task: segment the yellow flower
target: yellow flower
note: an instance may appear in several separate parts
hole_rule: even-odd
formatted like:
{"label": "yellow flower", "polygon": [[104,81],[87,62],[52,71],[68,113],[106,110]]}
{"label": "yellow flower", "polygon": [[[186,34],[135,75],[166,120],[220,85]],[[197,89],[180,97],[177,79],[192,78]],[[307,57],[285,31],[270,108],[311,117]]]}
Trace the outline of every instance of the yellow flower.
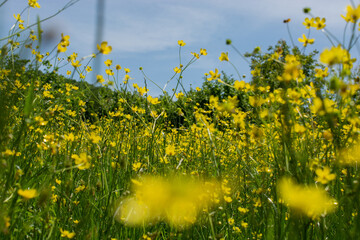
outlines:
{"label": "yellow flower", "polygon": [[96,78],[98,83],[103,83],[105,81],[102,75],[97,75]]}
{"label": "yellow flower", "polygon": [[61,236],[61,237],[65,237],[71,239],[76,235],[74,232],[70,232],[66,230],[64,230],[60,228]]}
{"label": "yellow flower", "polygon": [[335,174],[331,174],[330,168],[328,167],[324,167],[323,169],[319,168],[315,171],[317,175],[316,179],[315,180],[323,184],[325,184],[329,182],[330,181],[334,180],[336,176]]}
{"label": "yellow flower", "polygon": [[308,30],[309,28],[314,26],[314,18],[308,19],[310,18],[305,18],[304,22],[303,23],[304,27],[305,26]]}
{"label": "yellow flower", "polygon": [[278,77],[279,80],[289,82],[287,81],[295,80],[299,78],[301,74],[301,65],[294,55],[286,55],[285,60],[286,62],[284,66],[284,71],[282,75]]}
{"label": "yellow flower", "polygon": [[192,55],[198,59],[199,59],[199,54],[194,52],[191,52]]}
{"label": "yellow flower", "polygon": [[220,57],[219,58],[220,61],[229,61],[228,54],[228,52],[224,53],[225,52],[222,52]]}
{"label": "yellow flower", "polygon": [[143,225],[144,223],[155,222],[163,219],[175,226],[185,227],[195,223],[198,215],[204,208],[208,208],[214,205],[216,201],[216,196],[220,195],[219,187],[217,183],[213,182],[205,182],[195,181],[182,177],[169,179],[157,177],[147,177],[137,181],[133,181],[133,189],[134,195],[126,198],[122,200],[115,214],[116,219],[130,225]]}
{"label": "yellow flower", "polygon": [[315,77],[320,78],[324,78],[328,76],[329,75],[328,71],[328,67],[327,66],[324,70],[316,68],[315,71]]}
{"label": "yellow flower", "polygon": [[71,62],[72,66],[76,68],[81,66],[80,62],[78,60],[76,61],[72,60],[74,61]]}
{"label": "yellow flower", "polygon": [[97,44],[97,48],[100,52],[101,53],[105,55],[110,53],[112,51],[112,47],[107,44],[109,43],[105,41],[100,44],[102,45]]}
{"label": "yellow flower", "polygon": [[173,69],[175,73],[180,73],[181,72],[181,68],[177,67],[176,67]]}
{"label": "yellow flower", "polygon": [[75,160],[75,164],[76,164],[79,170],[83,170],[87,169],[91,167],[91,157],[89,156],[85,153],[80,153],[80,156],[76,154],[73,154],[71,157]]}
{"label": "yellow flower", "polygon": [[335,200],[328,196],[325,190],[322,189],[315,186],[305,186],[299,185],[295,183],[289,178],[283,178],[278,184],[278,191],[283,202],[296,212],[314,218],[321,216],[334,211],[336,204]]}
{"label": "yellow flower", "polygon": [[96,133],[92,132],[89,136],[89,138],[92,142],[92,143],[96,144],[100,142],[102,138],[98,135]]}
{"label": "yellow flower", "polygon": [[312,26],[316,27],[317,30],[321,30],[321,29],[325,28],[326,24],[325,23],[326,19],[325,18],[319,19],[321,18],[317,17],[315,19],[314,25]]}
{"label": "yellow flower", "polygon": [[37,197],[38,194],[36,189],[27,189],[25,190],[19,189],[17,193],[21,196],[26,199],[31,199]]}
{"label": "yellow flower", "polygon": [[228,196],[224,196],[224,200],[229,203],[233,202],[232,201],[232,198]]}
{"label": "yellow flower", "polygon": [[21,23],[25,22],[21,19],[20,14],[14,15],[16,14],[13,14],[14,18],[20,23]]}
{"label": "yellow flower", "polygon": [[36,8],[40,8],[40,6],[37,1],[39,0],[28,0],[28,5],[31,7]]}
{"label": "yellow flower", "polygon": [[337,47],[333,47],[329,50],[330,49],[325,49],[320,55],[320,60],[321,62],[330,66],[334,65],[335,64],[346,63],[350,61],[351,59],[349,52],[345,49],[343,49],[339,44]]}
{"label": "yellow flower", "polygon": [[346,16],[341,15],[341,16],[345,21],[355,23],[360,17],[360,5],[357,6],[357,8],[354,8],[350,5],[348,5],[346,9],[347,11]]}
{"label": "yellow flower", "polygon": [[215,73],[214,71],[210,71],[210,73],[209,71],[210,77],[206,79],[209,81],[214,80],[216,80],[220,78],[220,75],[218,69],[215,69]]}
{"label": "yellow flower", "polygon": [[111,70],[113,69],[105,69],[105,73],[110,76],[113,76],[114,74],[115,73]]}
{"label": "yellow flower", "polygon": [[174,156],[176,154],[175,145],[168,145],[165,149],[165,151],[166,155],[170,156]]}
{"label": "yellow flower", "polygon": [[157,99],[159,98],[154,98],[150,95],[148,95],[147,99],[149,103],[150,103],[155,105],[160,103],[161,102]]}
{"label": "yellow flower", "polygon": [[355,143],[353,146],[346,148],[340,150],[338,159],[340,164],[345,165],[358,165],[360,162],[360,145],[359,143]]}
{"label": "yellow flower", "polygon": [[304,38],[299,38],[298,41],[303,43],[304,48],[305,47],[309,44],[313,44],[314,43],[314,39],[308,39],[305,35],[304,33],[302,36]]}
{"label": "yellow flower", "polygon": [[187,44],[182,40],[178,40],[178,45],[180,46],[184,46]]}
{"label": "yellow flower", "polygon": [[67,35],[64,36],[62,32],[61,36],[61,40],[57,47],[58,50],[56,51],[61,52],[65,52],[70,43],[69,41],[70,37]]}
{"label": "yellow flower", "polygon": [[112,64],[112,60],[108,59],[103,63],[107,66],[111,66]]}
{"label": "yellow flower", "polygon": [[207,50],[206,49],[202,49],[201,47],[200,51],[200,55],[202,55],[206,56],[207,54]]}

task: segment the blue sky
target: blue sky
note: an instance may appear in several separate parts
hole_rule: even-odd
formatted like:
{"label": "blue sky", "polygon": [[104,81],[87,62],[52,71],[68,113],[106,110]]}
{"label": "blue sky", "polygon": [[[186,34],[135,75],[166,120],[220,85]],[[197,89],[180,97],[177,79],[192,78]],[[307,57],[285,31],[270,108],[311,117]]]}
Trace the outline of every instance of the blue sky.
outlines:
{"label": "blue sky", "polygon": [[[174,73],[173,68],[179,65],[177,40],[182,40],[187,43],[182,49],[182,63],[186,63],[191,57],[190,52],[199,52],[200,48],[206,48],[209,55],[203,56],[184,73],[183,81],[185,86],[200,87],[205,73],[216,68],[236,77],[236,73],[229,63],[217,60],[222,52],[229,52],[229,58],[238,69],[241,74],[245,74],[248,82],[250,80],[248,64],[233,50],[225,44],[225,40],[229,38],[242,53],[250,51],[259,45],[264,50],[281,39],[286,40],[290,45],[290,39],[283,20],[291,17],[290,28],[296,45],[301,46],[297,39],[308,30],[301,24],[306,16],[301,9],[309,6],[313,15],[327,18],[327,29],[340,38],[346,22],[339,16],[345,13],[345,7],[351,3],[347,0],[255,0],[251,1],[235,0],[184,0],[180,1],[170,0],[133,0],[129,1],[105,0],[105,25],[103,38],[113,47],[112,53],[101,57],[101,65],[107,59],[112,59],[114,64],[119,64],[123,67],[130,68],[131,81],[143,86],[144,84],[142,75],[138,69],[141,65],[148,76],[162,88]],[[74,5],[42,25],[45,32],[51,32],[57,38],[48,46],[55,46],[60,39],[61,32],[70,36],[70,45],[67,53],[77,52],[81,58],[94,52],[96,6],[96,0],[81,0]],[[13,13],[20,13],[27,4],[27,0],[9,0],[0,10],[0,38],[7,35],[5,30],[10,28],[14,22]],[[63,7],[67,1],[59,0],[39,0],[40,9],[31,9],[29,19],[34,19],[38,13],[41,18],[45,18]],[[323,33],[312,29],[311,38],[316,38],[313,47],[321,51],[330,44]],[[148,81],[148,86],[151,94],[157,95],[162,91]],[[169,93],[175,84],[175,78],[166,89]],[[86,78],[92,81],[92,73]],[[22,17],[27,20],[27,11]]]}

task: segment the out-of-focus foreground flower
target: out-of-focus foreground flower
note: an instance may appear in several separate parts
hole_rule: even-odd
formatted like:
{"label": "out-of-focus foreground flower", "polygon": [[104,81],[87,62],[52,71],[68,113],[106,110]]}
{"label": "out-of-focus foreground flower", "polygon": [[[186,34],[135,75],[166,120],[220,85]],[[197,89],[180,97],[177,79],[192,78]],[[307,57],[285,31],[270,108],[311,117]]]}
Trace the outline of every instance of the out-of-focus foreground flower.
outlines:
{"label": "out-of-focus foreground flower", "polygon": [[326,214],[331,212],[335,210],[336,203],[334,199],[328,196],[325,190],[321,188],[317,188],[316,186],[303,186],[299,185],[294,182],[289,178],[283,178],[278,184],[278,190],[282,201],[292,209],[298,213],[307,215],[309,217],[315,218]]}
{"label": "out-of-focus foreground flower", "polygon": [[145,223],[155,222],[164,220],[175,226],[180,227],[189,226],[195,222],[200,211],[206,210],[220,201],[221,189],[219,184],[215,182],[203,182],[191,180],[183,177],[176,178],[146,177],[140,180],[132,180],[133,184],[133,195],[122,200],[118,206],[116,206],[115,217],[116,219],[129,225],[141,225]]}

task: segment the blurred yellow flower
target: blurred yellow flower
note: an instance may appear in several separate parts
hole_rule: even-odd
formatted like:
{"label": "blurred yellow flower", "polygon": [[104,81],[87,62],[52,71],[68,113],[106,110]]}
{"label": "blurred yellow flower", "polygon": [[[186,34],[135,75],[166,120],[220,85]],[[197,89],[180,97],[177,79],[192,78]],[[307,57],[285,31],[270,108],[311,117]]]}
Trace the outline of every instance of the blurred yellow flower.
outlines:
{"label": "blurred yellow flower", "polygon": [[105,55],[110,53],[112,51],[112,47],[108,45],[108,42],[104,41],[100,44],[102,45],[97,44],[97,48],[99,51],[101,53]]}
{"label": "blurred yellow flower", "polygon": [[112,64],[112,60],[108,59],[103,63],[107,66],[111,66]]}
{"label": "blurred yellow flower", "polygon": [[220,193],[218,184],[214,182],[202,182],[189,179],[182,177],[174,178],[170,179],[158,177],[147,177],[138,181],[133,181],[133,189],[134,195],[126,198],[121,201],[119,206],[115,209],[115,218],[118,220],[130,225],[142,225],[145,223],[155,222],[164,220],[177,227],[185,227],[195,223],[198,215],[204,208],[209,208],[215,204],[215,199]]}
{"label": "blurred yellow flower", "polygon": [[36,8],[40,8],[40,6],[37,1],[39,0],[28,0],[28,5],[31,7]]}
{"label": "blurred yellow flower", "polygon": [[35,189],[27,189],[25,190],[19,189],[17,192],[19,195],[26,199],[30,199],[34,198],[38,196],[37,190]]}
{"label": "blurred yellow flower", "polygon": [[305,47],[309,44],[313,44],[314,43],[314,39],[308,39],[304,33],[302,36],[302,38],[299,38],[298,41],[303,43],[304,48]]}
{"label": "blurred yellow flower", "polygon": [[298,213],[303,214],[309,217],[314,218],[333,212],[335,209],[336,203],[334,199],[328,196],[327,192],[323,189],[315,186],[303,186],[295,183],[292,179],[288,178],[282,178],[278,183],[278,191],[281,199],[285,204]]}
{"label": "blurred yellow flower", "polygon": [[73,154],[71,157],[75,160],[75,164],[76,164],[79,170],[84,170],[90,168],[91,164],[91,157],[89,156],[85,153],[80,153],[80,156],[76,154]]}
{"label": "blurred yellow flower", "polygon": [[339,151],[339,153],[338,160],[341,165],[356,165],[360,163],[360,145],[359,143],[355,143],[355,144],[347,148],[344,148]]}
{"label": "blurred yellow flower", "polygon": [[71,239],[74,237],[75,237],[76,234],[74,232],[70,232],[66,230],[64,230],[60,228],[61,236],[61,237],[65,237]]}
{"label": "blurred yellow flower", "polygon": [[326,184],[330,181],[334,180],[336,177],[336,175],[331,173],[331,169],[328,167],[324,167],[323,169],[319,168],[315,171],[317,176],[315,180],[323,184]]}
{"label": "blurred yellow flower", "polygon": [[228,54],[228,52],[224,53],[225,52],[222,52],[220,57],[219,58],[220,61],[229,61]]}
{"label": "blurred yellow flower", "polygon": [[187,44],[182,40],[178,40],[178,45],[180,46],[184,46]]}
{"label": "blurred yellow flower", "polygon": [[355,23],[360,17],[360,5],[359,5],[355,8],[354,8],[350,5],[348,5],[346,9],[347,11],[346,16],[341,15],[341,16],[346,22],[350,22]]}
{"label": "blurred yellow flower", "polygon": [[220,75],[218,70],[216,67],[215,71],[216,72],[212,71],[209,72],[210,76],[210,77],[207,78],[208,81],[215,80],[219,79],[220,77]]}

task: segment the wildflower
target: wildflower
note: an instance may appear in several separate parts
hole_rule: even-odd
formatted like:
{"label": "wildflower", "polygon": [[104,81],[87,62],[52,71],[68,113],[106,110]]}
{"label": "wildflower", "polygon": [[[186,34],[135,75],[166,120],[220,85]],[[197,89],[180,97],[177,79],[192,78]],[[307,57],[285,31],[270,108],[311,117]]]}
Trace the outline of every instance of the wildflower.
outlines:
{"label": "wildflower", "polygon": [[148,177],[138,181],[133,181],[133,187],[134,195],[122,200],[116,212],[116,219],[131,225],[141,225],[148,222],[154,222],[165,218],[171,225],[185,227],[195,222],[199,213],[205,208],[211,207],[214,203],[214,196],[219,194],[219,190],[218,185],[214,182],[204,182],[194,181],[184,178],[178,178],[168,179],[157,177]]}
{"label": "wildflower", "polygon": [[64,230],[61,228],[60,227],[61,237],[65,237],[71,239],[75,237],[73,236],[77,235],[73,232],[70,232],[66,230]]}
{"label": "wildflower", "polygon": [[337,47],[333,47],[329,50],[330,49],[325,49],[320,55],[320,60],[321,62],[330,66],[343,63],[346,65],[351,65],[353,60],[352,60],[349,52],[345,49],[343,49],[339,44]]}
{"label": "wildflower", "polygon": [[69,40],[70,37],[67,35],[64,36],[62,32],[61,36],[61,40],[57,47],[58,50],[56,51],[61,52],[65,52],[70,43]]}
{"label": "wildflower", "polygon": [[147,99],[149,103],[150,103],[155,105],[160,103],[161,102],[157,99],[159,98],[153,98],[152,96],[148,95]]}
{"label": "wildflower", "polygon": [[294,55],[286,55],[285,60],[286,62],[284,66],[284,71],[282,75],[277,78],[282,81],[287,81],[295,80],[299,78],[301,73],[301,65]]}
{"label": "wildflower", "polygon": [[78,60],[76,61],[72,60],[74,61],[71,62],[72,66],[76,68],[81,66],[80,62]]}
{"label": "wildflower", "polygon": [[176,67],[173,69],[175,73],[180,73],[181,71],[181,65],[179,69],[179,67]]}
{"label": "wildflower", "polygon": [[320,19],[319,17],[316,17],[314,21],[315,21],[313,25],[317,30],[321,30],[321,29],[325,28],[326,24],[325,23],[326,19],[324,18]]}
{"label": "wildflower", "polygon": [[215,73],[214,71],[210,71],[209,73],[211,77],[207,78],[208,81],[215,80],[216,80],[220,78],[220,75],[218,69],[215,69]]}
{"label": "wildflower", "polygon": [[28,0],[28,5],[31,7],[36,8],[40,8],[40,6],[37,1],[39,0]]}
{"label": "wildflower", "polygon": [[16,14],[13,14],[14,18],[20,23],[21,23],[25,22],[21,19],[20,14],[14,15]]}
{"label": "wildflower", "polygon": [[175,149],[175,145],[168,145],[165,149],[165,151],[166,155],[170,156],[174,156],[176,152]]}
{"label": "wildflower", "polygon": [[198,59],[200,58],[198,57],[200,57],[198,53],[192,52],[191,53],[192,55]]}
{"label": "wildflower", "polygon": [[246,83],[244,82],[246,81],[240,81],[236,80],[234,83],[234,88],[239,91],[239,90],[243,90],[241,89],[245,88]]}
{"label": "wildflower", "polygon": [[240,213],[245,213],[249,212],[249,210],[245,208],[239,207],[238,210]]}
{"label": "wildflower", "polygon": [[[82,191],[86,188],[85,185],[80,185],[79,187],[75,188],[75,193],[78,193]],[[77,205],[75,202],[73,203]]]}
{"label": "wildflower", "polygon": [[180,93],[176,93],[175,96],[178,100],[179,99],[183,97],[184,95],[184,93],[182,92],[178,92]]}
{"label": "wildflower", "polygon": [[102,138],[96,134],[97,133],[92,132],[89,137],[89,138],[92,142],[92,143],[96,144],[100,142]]}
{"label": "wildflower", "polygon": [[178,45],[180,46],[184,46],[187,44],[182,40],[178,40]]}
{"label": "wildflower", "polygon": [[113,69],[105,69],[105,73],[110,76],[113,76],[114,74],[115,73],[111,70]]}
{"label": "wildflower", "polygon": [[228,221],[229,225],[233,225],[235,221],[233,218],[229,218]]}
{"label": "wildflower", "polygon": [[100,44],[102,45],[97,44],[97,48],[100,52],[101,53],[105,55],[110,53],[112,51],[112,47],[108,45],[109,44],[105,41]]}
{"label": "wildflower", "polygon": [[341,16],[346,22],[350,22],[355,23],[360,17],[360,5],[357,6],[357,8],[354,8],[350,5],[348,5],[346,9],[347,11],[346,16],[341,15]]}
{"label": "wildflower", "polygon": [[308,39],[305,35],[304,33],[302,36],[304,38],[299,38],[298,41],[303,43],[304,48],[305,47],[309,44],[313,44],[314,43],[314,39]]}
{"label": "wildflower", "polygon": [[135,172],[139,170],[141,168],[142,164],[141,162],[136,162],[132,164],[132,168]]}
{"label": "wildflower", "polygon": [[292,20],[289,18],[284,20],[283,19],[283,23],[288,23]]}
{"label": "wildflower", "polygon": [[[129,73],[130,71],[130,69],[128,68],[124,68],[125,73]],[[182,66],[181,65],[181,67],[182,67]]]}
{"label": "wildflower", "polygon": [[96,78],[98,83],[103,83],[105,81],[102,75],[97,75]]}
{"label": "wildflower", "polygon": [[233,202],[232,201],[232,198],[229,196],[224,196],[224,200],[229,203]]}
{"label": "wildflower", "polygon": [[79,170],[84,170],[90,168],[91,164],[90,162],[92,158],[85,153],[80,153],[80,156],[76,154],[73,154],[71,157],[75,160],[75,164],[76,164]]}
{"label": "wildflower", "polygon": [[27,200],[27,199],[31,199],[37,197],[38,195],[37,190],[35,189],[28,189],[24,190],[20,189],[17,192],[18,194]]}
{"label": "wildflower", "polygon": [[116,70],[121,70],[121,66],[118,64],[115,66]]}
{"label": "wildflower", "polygon": [[92,70],[91,66],[87,66],[86,69],[87,72],[91,72]]}
{"label": "wildflower", "polygon": [[353,144],[355,145],[345,148],[341,149],[339,152],[338,160],[341,165],[346,165],[350,166],[352,165],[356,165],[360,163],[360,144],[358,143]]}
{"label": "wildflower", "polygon": [[329,75],[328,71],[328,67],[327,66],[324,70],[316,68],[315,71],[315,77],[320,78],[324,78],[328,76]]}
{"label": "wildflower", "polygon": [[200,55],[202,55],[206,56],[207,54],[207,50],[206,49],[202,49],[201,47],[200,51]]}
{"label": "wildflower", "polygon": [[108,59],[104,62],[105,65],[109,67],[110,66],[112,65],[112,60]]}
{"label": "wildflower", "polygon": [[304,22],[303,23],[304,27],[305,26],[308,30],[309,28],[314,26],[314,18],[308,19],[310,18],[305,18]]}
{"label": "wildflower", "polygon": [[335,201],[327,195],[326,191],[322,189],[315,186],[304,186],[294,183],[291,179],[287,178],[283,178],[278,184],[278,191],[282,200],[284,201],[284,203],[297,212],[313,218],[319,217],[320,215],[324,215],[331,212],[335,210]]}
{"label": "wildflower", "polygon": [[325,184],[329,182],[330,181],[334,180],[336,176],[335,174],[331,174],[330,169],[329,167],[324,167],[323,169],[319,168],[315,171],[317,175],[316,179],[315,180],[323,184]]}
{"label": "wildflower", "polygon": [[127,74],[126,73],[123,79],[125,84],[129,81],[127,80],[134,79],[132,78]]}
{"label": "wildflower", "polygon": [[219,58],[220,61],[229,61],[228,54],[228,52],[224,53],[225,52],[222,52],[220,57]]}

